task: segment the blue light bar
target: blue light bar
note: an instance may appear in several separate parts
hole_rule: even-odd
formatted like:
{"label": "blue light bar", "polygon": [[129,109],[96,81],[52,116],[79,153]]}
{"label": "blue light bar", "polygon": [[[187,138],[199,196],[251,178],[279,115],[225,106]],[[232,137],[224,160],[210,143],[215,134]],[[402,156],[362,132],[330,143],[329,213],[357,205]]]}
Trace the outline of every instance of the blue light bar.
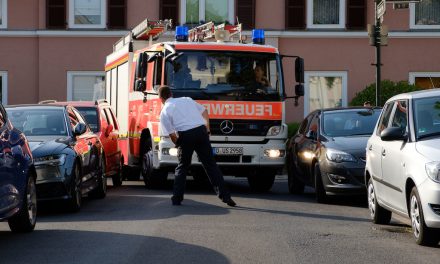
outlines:
{"label": "blue light bar", "polygon": [[176,28],[176,32],[175,37],[176,41],[183,42],[188,41],[188,27],[184,26],[177,26]]}
{"label": "blue light bar", "polygon": [[256,29],[252,30],[252,41],[254,44],[258,44],[263,45],[265,44],[265,39],[264,30],[262,29]]}

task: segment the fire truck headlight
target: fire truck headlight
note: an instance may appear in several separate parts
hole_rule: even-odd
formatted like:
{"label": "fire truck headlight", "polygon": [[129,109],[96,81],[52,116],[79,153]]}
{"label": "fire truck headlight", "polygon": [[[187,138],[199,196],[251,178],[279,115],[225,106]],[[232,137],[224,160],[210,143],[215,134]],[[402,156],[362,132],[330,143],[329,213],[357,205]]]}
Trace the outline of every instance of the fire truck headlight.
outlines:
{"label": "fire truck headlight", "polygon": [[276,136],[280,133],[281,129],[281,126],[272,126],[268,131],[267,136]]}
{"label": "fire truck headlight", "polygon": [[163,148],[162,150],[162,154],[164,155],[177,156],[178,152],[177,148]]}
{"label": "fire truck headlight", "polygon": [[285,153],[285,150],[273,149],[268,149],[264,150],[264,155],[267,157],[271,158],[275,158],[284,157]]}

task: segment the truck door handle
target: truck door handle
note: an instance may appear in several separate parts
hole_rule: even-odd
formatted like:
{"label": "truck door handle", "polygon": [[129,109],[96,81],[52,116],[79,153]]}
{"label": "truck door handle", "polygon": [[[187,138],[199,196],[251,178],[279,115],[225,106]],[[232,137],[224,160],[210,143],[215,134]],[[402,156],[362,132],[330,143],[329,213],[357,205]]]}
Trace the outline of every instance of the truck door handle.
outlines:
{"label": "truck door handle", "polygon": [[370,144],[369,149],[371,152],[373,148],[372,149],[372,145],[371,146]]}
{"label": "truck door handle", "polygon": [[382,156],[386,157],[384,156],[386,156],[386,151],[384,149],[382,152]]}
{"label": "truck door handle", "polygon": [[89,141],[88,144],[90,146],[94,145],[93,144],[93,143]]}

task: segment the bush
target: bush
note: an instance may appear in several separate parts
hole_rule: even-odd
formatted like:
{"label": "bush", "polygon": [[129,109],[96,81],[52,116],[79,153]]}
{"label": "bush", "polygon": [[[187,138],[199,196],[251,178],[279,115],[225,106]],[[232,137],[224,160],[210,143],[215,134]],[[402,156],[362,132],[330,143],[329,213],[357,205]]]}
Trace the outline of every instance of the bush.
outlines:
{"label": "bush", "polygon": [[[390,98],[395,95],[402,93],[410,92],[420,90],[414,85],[409,84],[405,81],[395,82],[388,80],[383,80],[381,83],[381,106]],[[370,101],[372,105],[375,105],[376,97],[376,90],[375,83],[372,83],[363,90],[355,95],[351,102],[350,101],[350,106],[362,106],[366,101]]]}
{"label": "bush", "polygon": [[286,124],[288,125],[288,139],[290,139],[297,131],[300,125],[300,123],[293,122],[293,123]]}

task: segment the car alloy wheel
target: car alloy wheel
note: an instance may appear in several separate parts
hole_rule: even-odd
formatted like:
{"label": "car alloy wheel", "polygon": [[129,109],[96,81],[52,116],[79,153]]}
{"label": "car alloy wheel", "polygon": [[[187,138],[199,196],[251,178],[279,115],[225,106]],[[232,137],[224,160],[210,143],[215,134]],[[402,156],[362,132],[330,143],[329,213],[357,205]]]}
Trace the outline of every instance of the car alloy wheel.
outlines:
{"label": "car alloy wheel", "polygon": [[410,207],[411,222],[413,231],[413,233],[416,239],[418,239],[420,235],[421,222],[420,215],[420,206],[418,202],[417,198],[414,194],[411,198]]}
{"label": "car alloy wheel", "polygon": [[33,178],[29,177],[28,181],[27,196],[26,194],[27,203],[27,207],[29,219],[29,223],[34,226],[36,222],[37,208],[37,201],[36,188],[35,181]]}
{"label": "car alloy wheel", "polygon": [[371,180],[368,185],[368,204],[370,212],[370,215],[373,220],[375,218],[376,210],[376,199],[375,195],[374,186]]}

